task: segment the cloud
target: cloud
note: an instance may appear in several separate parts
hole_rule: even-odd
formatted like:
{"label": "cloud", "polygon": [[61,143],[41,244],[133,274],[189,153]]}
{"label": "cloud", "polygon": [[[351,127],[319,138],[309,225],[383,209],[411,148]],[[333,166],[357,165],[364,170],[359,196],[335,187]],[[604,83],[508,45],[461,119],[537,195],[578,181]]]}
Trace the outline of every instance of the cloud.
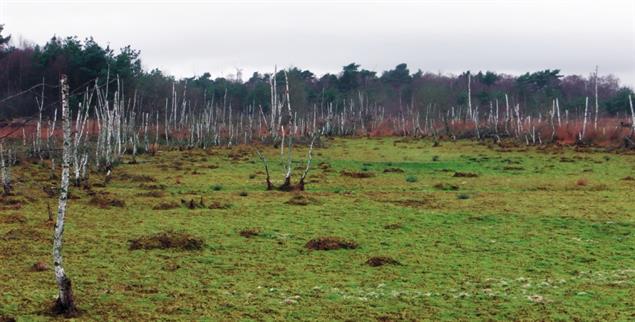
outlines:
{"label": "cloud", "polygon": [[1,7],[7,31],[42,44],[54,34],[63,35],[93,36],[101,43],[109,42],[114,49],[129,44],[142,51],[143,64],[149,68],[158,67],[178,76],[187,76],[208,71],[216,76],[234,72],[238,66],[248,75],[255,70],[270,71],[275,63],[282,67],[292,65],[320,72],[338,72],[343,65],[354,61],[369,69],[384,70],[406,61],[412,70],[440,71],[457,73],[464,70],[491,70],[513,73],[560,67],[565,73],[588,75],[599,64],[601,74],[615,74],[632,87],[635,83],[635,32],[634,3],[627,1],[397,1],[390,2],[346,1],[258,1],[128,2],[10,2]]}

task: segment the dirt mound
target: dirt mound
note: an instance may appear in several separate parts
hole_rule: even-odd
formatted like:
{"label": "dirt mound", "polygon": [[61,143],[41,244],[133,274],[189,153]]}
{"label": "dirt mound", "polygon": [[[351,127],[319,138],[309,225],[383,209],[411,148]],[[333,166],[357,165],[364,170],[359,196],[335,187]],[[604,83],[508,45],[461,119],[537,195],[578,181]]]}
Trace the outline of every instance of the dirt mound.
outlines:
{"label": "dirt mound", "polygon": [[178,203],[174,202],[163,202],[156,205],[151,209],[156,210],[168,210],[178,208],[181,206]]}
{"label": "dirt mound", "polygon": [[577,186],[587,186],[589,182],[588,181],[586,178],[581,178],[577,180],[576,183]]}
{"label": "dirt mound", "polygon": [[447,191],[455,191],[459,190],[459,186],[457,185],[445,183],[438,183],[433,186],[433,187],[440,190]]}
{"label": "dirt mound", "polygon": [[386,265],[400,265],[402,264],[398,261],[390,257],[384,256],[378,256],[374,257],[370,257],[365,263],[370,266],[372,267],[376,267]]}
{"label": "dirt mound", "polygon": [[154,190],[156,191],[150,191],[139,193],[136,195],[142,197],[161,198],[165,196],[165,193],[162,191],[158,191]]}
{"label": "dirt mound", "polygon": [[244,229],[239,232],[239,235],[243,237],[248,238],[254,237],[259,235],[261,232],[259,228],[246,228],[248,229]]}
{"label": "dirt mound", "polygon": [[49,268],[49,266],[45,263],[41,261],[37,261],[39,262],[34,263],[31,268],[31,271],[38,272],[47,271]]}
{"label": "dirt mound", "polygon": [[247,161],[249,160],[248,156],[250,155],[250,152],[244,149],[239,149],[237,150],[233,150],[228,153],[227,156],[231,161]]}
{"label": "dirt mound", "polygon": [[25,240],[38,241],[48,239],[41,232],[30,228],[17,228],[10,230],[4,234],[3,239],[6,240]]}
{"label": "dirt mound", "polygon": [[368,178],[375,177],[375,174],[372,172],[360,172],[348,171],[344,170],[340,172],[341,176],[345,176],[353,178]]}
{"label": "dirt mound", "polygon": [[382,171],[385,173],[403,173],[404,171],[405,170],[398,168],[394,168],[394,167],[392,168],[387,168]]}
{"label": "dirt mound", "polygon": [[320,204],[320,202],[316,199],[312,197],[307,196],[303,194],[296,194],[290,199],[286,202],[287,204],[291,205],[295,205],[304,206],[312,204]]}
{"label": "dirt mound", "polygon": [[392,223],[390,224],[384,225],[384,227],[382,228],[386,229],[393,230],[402,228],[404,226],[400,223]]}
{"label": "dirt mound", "polygon": [[384,201],[403,207],[420,208],[438,208],[439,204],[435,200],[427,196],[423,196],[419,199],[408,199],[388,200]]}
{"label": "dirt mound", "polygon": [[210,205],[206,208],[211,209],[229,209],[231,206],[231,204],[227,203],[223,203],[218,201],[214,201],[210,203]]}
{"label": "dirt mound", "polygon": [[0,210],[16,210],[21,208],[24,203],[26,203],[25,200],[8,197],[3,197],[1,198],[0,199]]}
{"label": "dirt mound", "polygon": [[100,208],[107,209],[111,207],[118,207],[122,208],[125,207],[125,201],[111,197],[101,194],[96,194],[96,195],[92,197],[88,202],[92,205],[98,206]]}
{"label": "dirt mound", "polygon": [[145,184],[143,183],[139,185],[139,188],[146,190],[165,190],[165,185],[159,184]]}
{"label": "dirt mound", "polygon": [[59,188],[58,188],[54,186],[43,186],[42,189],[47,195],[50,198],[54,197],[59,195]]}
{"label": "dirt mound", "polygon": [[139,175],[124,173],[123,173],[119,175],[119,178],[123,180],[127,180],[133,182],[145,182],[143,183],[152,182],[156,182],[156,178],[146,175]]}
{"label": "dirt mound", "polygon": [[358,248],[358,244],[356,242],[338,237],[318,237],[320,238],[313,239],[306,243],[305,247],[312,250],[325,250],[348,249],[354,249]]}
{"label": "dirt mound", "polygon": [[27,218],[24,216],[20,214],[9,214],[11,215],[3,216],[2,219],[2,223],[9,224],[27,223]]}
{"label": "dirt mound", "polygon": [[327,170],[331,168],[331,165],[328,163],[324,162],[320,162],[318,165],[318,167],[322,170]]}
{"label": "dirt mound", "polygon": [[469,178],[478,177],[479,175],[475,173],[465,172],[455,172],[453,176],[454,177],[460,177]]}
{"label": "dirt mound", "polygon": [[131,240],[130,250],[134,250],[143,249],[147,250],[152,249],[168,249],[170,248],[184,250],[199,250],[203,248],[204,244],[203,240],[184,233],[169,232],[165,232],[150,236],[143,236],[137,239]]}

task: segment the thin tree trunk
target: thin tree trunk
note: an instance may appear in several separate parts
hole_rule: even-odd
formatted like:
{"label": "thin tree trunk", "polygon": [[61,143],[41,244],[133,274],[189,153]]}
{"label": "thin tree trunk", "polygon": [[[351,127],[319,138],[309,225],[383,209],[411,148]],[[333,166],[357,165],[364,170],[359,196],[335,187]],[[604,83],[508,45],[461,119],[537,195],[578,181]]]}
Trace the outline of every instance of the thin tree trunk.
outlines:
{"label": "thin tree trunk", "polygon": [[66,316],[73,316],[77,314],[77,310],[75,306],[70,279],[66,275],[63,267],[62,250],[64,227],[64,221],[68,194],[69,178],[69,167],[71,144],[71,129],[69,117],[69,109],[68,105],[69,93],[67,79],[66,75],[61,75],[60,81],[61,85],[62,108],[63,144],[62,171],[60,193],[57,220],[54,230],[53,252],[53,256],[55,275],[59,290],[59,294],[52,311],[57,314],[62,314]]}

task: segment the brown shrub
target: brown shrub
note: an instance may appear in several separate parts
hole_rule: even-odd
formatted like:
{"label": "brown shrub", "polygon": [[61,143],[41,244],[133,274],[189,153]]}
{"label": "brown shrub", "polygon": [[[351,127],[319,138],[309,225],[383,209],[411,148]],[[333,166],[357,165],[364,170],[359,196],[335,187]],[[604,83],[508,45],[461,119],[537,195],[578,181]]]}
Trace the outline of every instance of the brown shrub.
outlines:
{"label": "brown shrub", "polygon": [[405,171],[399,168],[387,168],[382,171],[385,173],[402,173]]}
{"label": "brown shrub", "polygon": [[356,242],[338,237],[318,237],[320,238],[313,239],[306,243],[305,247],[312,250],[325,250],[348,249],[354,249],[358,248],[358,244]]}
{"label": "brown shrub", "polygon": [[344,170],[339,173],[343,176],[345,176],[355,178],[368,178],[375,177],[375,174],[372,172],[360,172],[348,171]]}
{"label": "brown shrub", "polygon": [[587,186],[588,184],[588,180],[585,178],[581,178],[577,180],[576,183],[577,186]]}
{"label": "brown shrub", "polygon": [[620,180],[629,181],[635,181],[635,177],[629,176],[627,176],[623,178]]}
{"label": "brown shrub", "polygon": [[134,250],[143,249],[147,250],[152,249],[166,249],[170,248],[184,250],[199,250],[203,248],[204,244],[203,240],[184,233],[169,232],[165,232],[150,236],[144,236],[130,241],[130,250]]}
{"label": "brown shrub", "polygon": [[369,258],[366,262],[366,264],[372,267],[376,267],[386,265],[400,265],[402,264],[398,261],[390,257],[384,256],[376,256],[378,257],[373,257]]}

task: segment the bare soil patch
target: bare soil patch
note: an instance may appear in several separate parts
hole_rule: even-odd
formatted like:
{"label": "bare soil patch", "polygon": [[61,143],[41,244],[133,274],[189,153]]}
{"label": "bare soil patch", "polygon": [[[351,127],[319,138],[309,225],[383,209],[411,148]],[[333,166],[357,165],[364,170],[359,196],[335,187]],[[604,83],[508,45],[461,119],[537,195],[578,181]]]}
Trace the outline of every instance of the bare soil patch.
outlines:
{"label": "bare soil patch", "polygon": [[472,178],[480,176],[478,174],[469,172],[455,172],[453,176],[454,177]]}
{"label": "bare soil patch", "polygon": [[312,204],[320,204],[320,202],[315,198],[307,196],[303,194],[296,194],[286,202],[287,204],[292,205],[304,206]]}
{"label": "bare soil patch", "polygon": [[19,214],[9,214],[11,215],[3,216],[2,219],[2,223],[9,224],[18,224],[25,223],[27,222],[27,218],[23,215]]}
{"label": "bare soil patch", "polygon": [[176,249],[189,251],[202,249],[204,245],[204,240],[185,233],[169,232],[165,232],[149,236],[143,236],[130,241],[130,250],[134,250],[143,249],[147,250],[154,249]]}
{"label": "bare soil patch", "polygon": [[353,178],[368,178],[375,177],[375,174],[372,172],[360,172],[348,171],[344,170],[340,172],[341,175]]}
{"label": "bare soil patch", "polygon": [[172,201],[173,202],[162,202],[153,206],[152,210],[168,210],[178,208],[181,206],[177,203]]}
{"label": "bare soil patch", "polygon": [[306,243],[305,247],[311,250],[325,250],[348,249],[354,249],[358,248],[358,244],[354,241],[346,239],[339,237],[334,237],[321,237],[313,239]]}
{"label": "bare soil patch", "polygon": [[89,203],[96,206],[100,208],[107,209],[113,207],[117,207],[121,208],[125,207],[125,201],[111,197],[108,196],[103,194],[96,194],[90,199]]}
{"label": "bare soil patch", "polygon": [[240,236],[247,238],[249,238],[257,236],[261,233],[261,230],[258,228],[248,228],[241,230],[239,233]]}
{"label": "bare soil patch", "polygon": [[370,257],[366,262],[366,264],[372,267],[376,267],[386,265],[400,265],[402,264],[398,261],[390,257],[386,256],[377,256],[373,257]]}

